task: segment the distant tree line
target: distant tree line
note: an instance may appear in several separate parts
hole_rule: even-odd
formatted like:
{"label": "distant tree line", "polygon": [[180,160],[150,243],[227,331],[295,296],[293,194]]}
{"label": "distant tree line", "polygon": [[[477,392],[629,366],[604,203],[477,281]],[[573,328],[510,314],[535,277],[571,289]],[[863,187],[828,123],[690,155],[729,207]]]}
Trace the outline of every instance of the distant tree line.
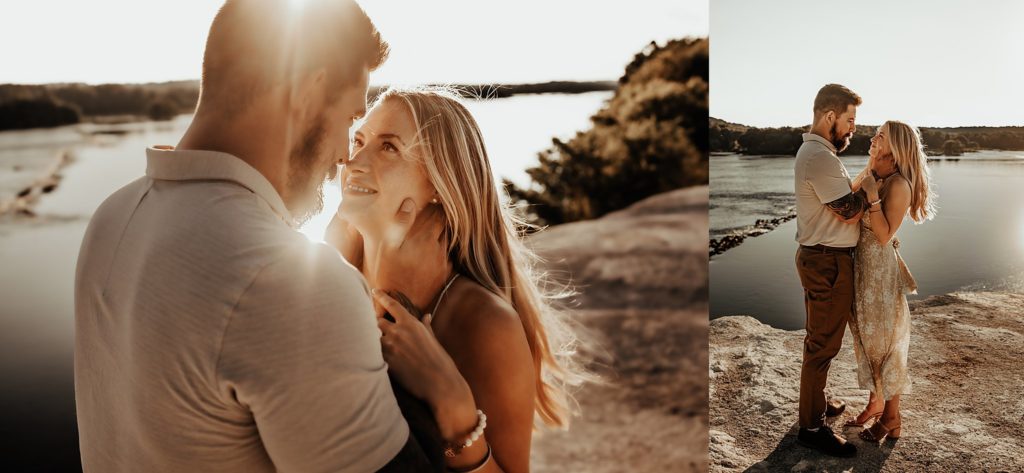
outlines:
{"label": "distant tree line", "polygon": [[0,104],[0,131],[5,130],[24,129],[67,125],[77,123],[81,120],[81,113],[77,107],[49,100],[17,99]]}
{"label": "distant tree line", "polygon": [[[165,120],[193,111],[199,96],[199,81],[179,81],[175,82],[144,84],[104,84],[100,85],[70,84],[26,85],[0,84],[0,130],[60,126],[85,120],[117,116],[138,119]],[[578,93],[615,90],[617,84],[612,81],[595,81],[583,82],[554,81],[534,84],[458,85],[453,86],[467,98],[501,98],[519,94]],[[372,97],[381,87],[373,87],[370,91]]]}
{"label": "distant tree line", "polygon": [[88,119],[116,116],[142,117],[155,120],[165,120],[193,110],[198,99],[198,83],[194,81],[184,81],[155,84],[106,84],[93,86],[84,84],[19,85],[9,84],[0,84],[0,130],[9,129],[60,126]]}
{"label": "distant tree line", "polygon": [[553,138],[553,147],[538,154],[539,164],[527,170],[532,182],[528,188],[521,188],[508,181],[504,182],[511,197],[525,208],[527,218],[538,225],[549,225],[599,217],[658,193],[708,182],[708,42],[706,38],[688,38],[670,41],[661,47],[653,42],[636,55],[625,71],[612,98],[591,118],[592,126],[566,141]]}
{"label": "distant tree line", "polygon": [[[810,127],[799,127],[759,128],[726,122],[712,117],[709,122],[710,144],[712,152],[733,152],[751,155],[794,155],[802,142],[802,135]],[[940,128],[929,127],[920,129],[927,153],[935,155],[958,156],[966,152],[976,151],[980,149],[1011,150],[1017,151],[1024,150],[1024,127],[972,127]],[[845,154],[864,155],[868,153],[871,137],[875,134],[877,126],[858,125],[854,136]]]}

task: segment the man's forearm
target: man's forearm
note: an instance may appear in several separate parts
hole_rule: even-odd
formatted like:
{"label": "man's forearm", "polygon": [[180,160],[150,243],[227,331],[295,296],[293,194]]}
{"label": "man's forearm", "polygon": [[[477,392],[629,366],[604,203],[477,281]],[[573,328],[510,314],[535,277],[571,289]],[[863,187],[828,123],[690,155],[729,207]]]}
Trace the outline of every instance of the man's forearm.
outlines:
{"label": "man's forearm", "polygon": [[862,192],[851,193],[846,195],[825,205],[841,220],[847,222],[855,221],[868,206],[866,198]]}

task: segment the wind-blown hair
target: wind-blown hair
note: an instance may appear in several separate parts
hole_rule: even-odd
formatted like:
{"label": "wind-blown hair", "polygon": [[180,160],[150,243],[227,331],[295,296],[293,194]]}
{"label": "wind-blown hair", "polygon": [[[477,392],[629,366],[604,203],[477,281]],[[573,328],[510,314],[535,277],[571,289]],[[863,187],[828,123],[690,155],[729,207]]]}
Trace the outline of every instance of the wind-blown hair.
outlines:
{"label": "wind-blown hair", "polygon": [[927,164],[927,156],[924,149],[922,140],[918,129],[900,121],[887,121],[880,127],[890,147],[898,172],[910,182],[912,195],[909,213],[915,223],[921,223],[934,217],[935,211],[935,197]]}
{"label": "wind-blown hair", "polygon": [[479,125],[453,90],[441,87],[418,88],[385,90],[375,101],[374,106],[390,101],[399,101],[409,108],[418,131],[415,146],[420,146],[424,168],[443,208],[445,231],[449,244],[449,258],[458,272],[468,277],[511,304],[517,313],[526,334],[533,360],[536,384],[535,411],[545,425],[567,427],[571,397],[566,388],[585,378],[574,357],[576,339],[563,318],[563,314],[553,306],[554,300],[567,295],[566,291],[548,292],[554,286],[537,266],[539,259],[523,242],[526,225],[500,197],[499,192],[505,192],[496,185]]}

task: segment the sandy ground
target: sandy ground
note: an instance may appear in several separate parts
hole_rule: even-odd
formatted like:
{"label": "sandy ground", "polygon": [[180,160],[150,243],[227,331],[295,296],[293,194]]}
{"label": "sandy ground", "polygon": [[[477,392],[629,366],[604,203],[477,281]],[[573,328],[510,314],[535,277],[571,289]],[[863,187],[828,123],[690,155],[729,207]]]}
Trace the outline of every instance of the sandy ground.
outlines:
{"label": "sandy ground", "polygon": [[534,439],[533,470],[539,472],[706,471],[708,438],[707,377],[708,284],[707,280],[708,188],[704,186],[658,195],[601,219],[552,227],[532,238],[531,243],[549,262],[548,269],[568,272],[580,295],[572,317],[582,326],[592,343],[583,355],[591,357],[590,367],[604,379],[601,384],[584,386],[577,394],[581,412],[567,432],[545,432]]}
{"label": "sandy ground", "polygon": [[830,394],[848,402],[847,412],[829,423],[859,447],[857,458],[834,459],[796,445],[798,386],[803,331],[785,331],[768,327],[750,317],[724,317],[710,322],[711,428],[711,470],[716,472],[761,471],[891,472],[1024,472],[1024,400],[1021,396],[1024,374],[1019,365],[1024,357],[1024,322],[1019,315],[1024,305],[1024,295],[1004,293],[959,293],[933,297],[912,303],[912,330],[910,362],[913,391],[903,397],[903,434],[899,440],[889,440],[880,447],[863,442],[857,437],[860,427],[843,428],[843,422],[860,411],[866,403],[867,393],[857,388],[850,332],[830,374]]}

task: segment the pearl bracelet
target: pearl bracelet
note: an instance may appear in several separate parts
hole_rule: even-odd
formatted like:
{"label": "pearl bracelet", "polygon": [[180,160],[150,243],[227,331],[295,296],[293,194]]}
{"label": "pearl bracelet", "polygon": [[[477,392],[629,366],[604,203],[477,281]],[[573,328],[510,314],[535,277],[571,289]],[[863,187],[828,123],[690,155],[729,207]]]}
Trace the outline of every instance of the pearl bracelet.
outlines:
{"label": "pearl bracelet", "polygon": [[477,411],[478,421],[477,425],[464,442],[457,444],[447,442],[444,447],[444,455],[449,458],[452,458],[460,454],[463,449],[472,446],[480,437],[483,433],[487,423],[486,424],[487,417],[479,408]]}

